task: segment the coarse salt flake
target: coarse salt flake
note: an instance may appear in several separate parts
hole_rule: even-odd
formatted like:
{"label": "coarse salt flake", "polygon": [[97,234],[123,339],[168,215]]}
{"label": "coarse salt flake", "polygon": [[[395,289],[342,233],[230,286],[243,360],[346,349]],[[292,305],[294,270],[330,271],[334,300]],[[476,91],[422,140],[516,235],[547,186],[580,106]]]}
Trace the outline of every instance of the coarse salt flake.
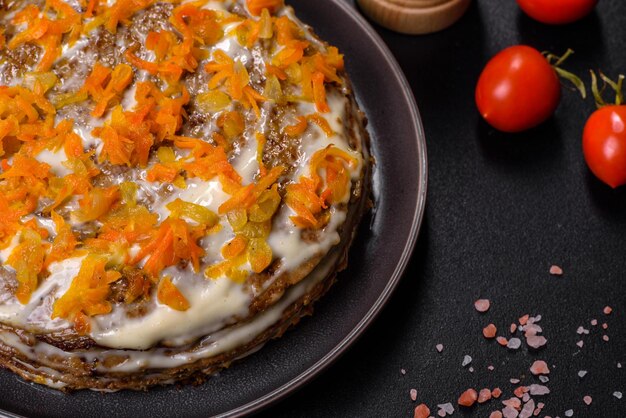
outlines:
{"label": "coarse salt flake", "polygon": [[476,310],[479,312],[483,313],[488,311],[490,307],[490,301],[487,299],[479,299],[475,301],[474,305]]}
{"label": "coarse salt flake", "polygon": [[538,349],[542,347],[547,343],[547,339],[543,336],[531,335],[526,338],[526,342],[529,347],[536,349]]}
{"label": "coarse salt flake", "polygon": [[494,324],[488,324],[483,330],[483,335],[485,338],[490,339],[495,338],[497,331],[497,329]]}
{"label": "coarse salt flake", "polygon": [[550,372],[549,368],[546,362],[542,360],[538,360],[534,362],[530,368],[531,373],[536,376],[536,375],[545,374],[549,374]]}
{"label": "coarse salt flake", "polygon": [[537,396],[546,395],[550,393],[550,389],[543,385],[534,384],[530,384],[529,391],[532,396]]}
{"label": "coarse salt flake", "polygon": [[507,348],[515,350],[519,349],[521,346],[521,340],[518,338],[512,338],[508,341]]}
{"label": "coarse salt flake", "polygon": [[414,414],[414,418],[428,418],[430,415],[430,409],[424,404],[419,404],[415,409]]}
{"label": "coarse salt flake", "polygon": [[462,363],[462,367],[464,367],[468,365],[472,362],[472,357],[468,355],[465,355],[463,360]]}
{"label": "coarse salt flake", "polygon": [[556,265],[552,265],[550,268],[549,273],[552,275],[560,276],[564,273],[563,272],[562,268]]}
{"label": "coarse salt flake", "polygon": [[514,408],[509,406],[507,406],[502,410],[503,416],[505,418],[516,418],[519,416],[519,412]]}

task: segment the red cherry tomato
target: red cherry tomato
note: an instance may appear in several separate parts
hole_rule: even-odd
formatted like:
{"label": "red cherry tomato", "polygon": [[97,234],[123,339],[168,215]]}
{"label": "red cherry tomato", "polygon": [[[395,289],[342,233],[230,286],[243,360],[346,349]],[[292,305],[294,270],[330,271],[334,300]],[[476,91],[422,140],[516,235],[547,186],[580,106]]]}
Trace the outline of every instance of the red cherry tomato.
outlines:
{"label": "red cherry tomato", "polygon": [[483,118],[496,129],[506,132],[520,132],[536,126],[548,119],[554,112],[559,103],[561,93],[559,80],[555,71],[543,56],[536,49],[521,45],[507,48],[496,55],[488,62],[480,76],[476,89],[475,98],[478,109]]}
{"label": "red cherry tomato", "polygon": [[589,14],[597,4],[598,0],[517,0],[518,4],[523,11],[532,18],[540,22],[548,24],[567,24],[578,20]]}
{"label": "red cherry tomato", "polygon": [[604,107],[594,112],[587,121],[583,133],[583,152],[587,164],[595,176],[613,188],[626,184],[626,105],[618,106],[614,105]]}

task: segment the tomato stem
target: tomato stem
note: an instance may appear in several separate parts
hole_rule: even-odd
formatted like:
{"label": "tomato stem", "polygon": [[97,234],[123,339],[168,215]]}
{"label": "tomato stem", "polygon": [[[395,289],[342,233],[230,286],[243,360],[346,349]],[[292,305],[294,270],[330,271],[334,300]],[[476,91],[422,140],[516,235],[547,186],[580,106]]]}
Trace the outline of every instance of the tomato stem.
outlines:
{"label": "tomato stem", "polygon": [[625,76],[620,74],[616,83],[599,70],[599,75],[604,83],[602,89],[598,89],[598,80],[594,71],[590,69],[591,79],[591,87],[597,108],[601,108],[610,104],[603,99],[602,95],[607,85],[615,92],[615,105],[620,105],[624,103],[623,90],[623,84]]}
{"label": "tomato stem", "polygon": [[576,75],[559,67],[573,54],[574,54],[574,50],[568,48],[566,52],[562,56],[558,56],[554,54],[547,51],[542,52],[548,62],[554,69],[559,77],[568,81],[571,82],[581,95],[584,100],[587,94],[585,85],[583,81]]}

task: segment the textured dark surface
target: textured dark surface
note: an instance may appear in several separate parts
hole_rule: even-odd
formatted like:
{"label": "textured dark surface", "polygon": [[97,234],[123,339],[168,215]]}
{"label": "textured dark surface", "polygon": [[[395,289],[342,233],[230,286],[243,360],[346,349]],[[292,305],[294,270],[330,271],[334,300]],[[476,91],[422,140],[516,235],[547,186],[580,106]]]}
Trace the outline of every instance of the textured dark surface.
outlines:
{"label": "textured dark surface", "polygon": [[[98,416],[114,417],[209,416],[225,412],[259,400],[285,385],[292,387],[306,380],[318,363],[328,364],[368,322],[400,277],[399,268],[407,262],[415,236],[415,229],[423,210],[424,174],[425,166],[420,157],[425,158],[421,133],[413,101],[396,66],[370,36],[371,30],[360,26],[346,7],[330,0],[325,0],[323,9],[309,0],[291,1],[301,18],[316,28],[321,36],[352,57],[347,65],[358,97],[370,120],[370,130],[376,138],[373,147],[378,161],[374,179],[379,198],[376,217],[369,215],[363,222],[350,255],[352,261],[328,294],[316,306],[316,314],[311,318],[306,318],[294,329],[278,340],[268,343],[263,349],[199,387],[171,387],[151,390],[145,393],[121,392],[104,394],[84,391],[69,395],[25,382],[9,372],[0,370],[0,408],[15,414],[31,416],[77,417]],[[375,84],[371,80],[385,80]],[[332,21],[336,27],[327,26]]]}
{"label": "textured dark surface", "polygon": [[[544,398],[546,415],[564,417],[565,410],[573,409],[575,417],[626,418],[626,189],[611,190],[593,178],[584,164],[581,149],[581,134],[585,119],[593,109],[591,100],[584,101],[567,89],[554,119],[534,131],[516,136],[498,134],[478,119],[472,93],[478,76],[487,59],[506,46],[523,43],[562,54],[569,46],[577,52],[564,67],[586,76],[588,68],[600,68],[611,75],[626,71],[626,1],[601,0],[596,13],[578,23],[564,27],[546,27],[523,16],[513,0],[489,1],[475,2],[458,25],[435,35],[416,37],[398,35],[375,26],[400,63],[413,89],[425,127],[429,158],[429,190],[425,220],[411,264],[389,304],[361,340],[330,369],[312,383],[262,416],[267,417],[411,417],[415,404],[409,399],[409,388],[417,388],[418,400],[431,405],[455,401],[466,387],[501,387],[506,398],[511,396],[510,378],[528,374],[528,368],[535,359],[545,359],[553,368],[548,385],[552,393]],[[547,348],[534,354],[522,349],[512,353],[483,339],[481,329],[491,321],[502,329],[524,313],[541,314]],[[455,412],[454,416],[486,417],[498,406],[493,402],[465,413]],[[479,296],[493,300],[490,312],[480,316],[471,306]],[[609,343],[601,341],[602,330],[588,325],[592,317],[608,324]],[[578,325],[591,329],[581,350],[576,346]],[[460,367],[464,354],[473,356],[474,374]],[[552,263],[563,266],[564,277],[553,277],[547,273]],[[602,314],[605,304],[615,309],[609,317]],[[593,396],[591,407],[583,404],[583,395]],[[437,342],[446,346],[442,355],[434,351]],[[612,396],[614,391],[625,392],[622,401]],[[578,370],[589,371],[583,379],[577,377]],[[521,381],[526,384],[537,380],[527,377]],[[489,364],[496,366],[492,373],[486,369]],[[625,368],[617,369],[618,360]]]}

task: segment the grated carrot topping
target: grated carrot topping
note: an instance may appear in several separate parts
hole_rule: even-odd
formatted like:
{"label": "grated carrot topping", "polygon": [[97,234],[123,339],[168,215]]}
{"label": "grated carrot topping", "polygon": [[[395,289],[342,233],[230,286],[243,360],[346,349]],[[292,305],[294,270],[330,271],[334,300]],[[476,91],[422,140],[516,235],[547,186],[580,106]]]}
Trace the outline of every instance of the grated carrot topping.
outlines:
{"label": "grated carrot topping", "polygon": [[297,123],[293,125],[289,125],[284,128],[284,133],[293,138],[300,136],[304,133],[308,125],[307,118],[304,116],[298,116],[296,119]]}
{"label": "grated carrot topping", "polygon": [[182,260],[191,262],[196,272],[199,270],[199,260],[204,254],[204,250],[197,245],[197,240],[205,234],[204,226],[192,227],[183,220],[179,219],[169,218],[162,223],[153,235],[152,240],[148,241],[135,258],[135,263],[149,255],[142,269],[154,277],[158,277],[159,273],[165,268],[177,264]]}
{"label": "grated carrot topping", "polygon": [[[346,152],[332,145],[324,149],[316,152],[310,159],[310,177],[301,176],[297,183],[289,184],[286,188],[285,202],[297,215],[290,218],[296,226],[303,228],[318,228],[324,225],[326,219],[322,211],[332,204],[342,200],[349,189],[351,179],[347,166],[356,166],[357,160]],[[320,176],[320,172],[325,172],[325,180]]]}
{"label": "grated carrot topping", "polygon": [[318,113],[314,113],[306,116],[306,120],[310,121],[318,126],[323,130],[327,137],[330,137],[334,135],[334,132],[331,127],[327,119]]}
{"label": "grated carrot topping", "polygon": [[60,215],[53,211],[51,217],[55,224],[56,230],[56,235],[52,244],[51,249],[45,258],[44,267],[46,270],[50,264],[54,262],[63,260],[71,257],[71,256],[79,242],[73,232],[71,228]]}
{"label": "grated carrot topping", "polygon": [[124,91],[132,81],[133,75],[133,70],[128,64],[119,64],[112,70],[98,63],[96,63],[90,75],[86,78],[83,88],[77,94],[86,93],[91,96],[96,105],[91,113],[92,116],[97,117],[102,116],[108,107],[119,102]]}
{"label": "grated carrot topping", "polygon": [[240,188],[234,193],[232,197],[221,205],[218,210],[221,215],[237,209],[247,209],[255,203],[264,191],[271,187],[278,179],[282,174],[285,168],[281,166],[277,166],[272,168],[265,176],[260,177],[257,183],[248,185]]}
{"label": "grated carrot topping", "polygon": [[[63,35],[68,34],[70,43],[76,41],[80,35],[82,24],[82,16],[66,3],[61,0],[46,0],[44,11],[32,4],[28,5],[14,16],[11,23],[17,26],[25,24],[27,29],[17,31],[16,35],[11,39],[7,45],[9,49],[14,49],[25,43],[33,43],[41,47],[44,51],[36,70],[41,72],[49,70],[61,53],[61,47]],[[49,11],[54,11],[55,18],[51,19],[47,16]]]}
{"label": "grated carrot topping", "polygon": [[245,66],[239,61],[236,62],[223,51],[218,49],[213,54],[213,60],[205,65],[205,70],[209,73],[215,73],[209,81],[208,86],[211,90],[215,89],[225,83],[228,94],[233,100],[240,101],[246,109],[252,108],[257,116],[261,116],[258,106],[258,102],[268,100],[260,94],[249,85],[250,78]]}
{"label": "grated carrot topping", "polygon": [[43,268],[45,255],[44,244],[40,235],[36,232],[27,228],[23,228],[20,238],[20,243],[14,248],[6,262],[16,270],[16,279],[18,282],[18,287],[15,295],[20,303],[25,304],[29,301],[32,293],[37,288],[40,274]]}
{"label": "grated carrot topping", "polygon": [[249,12],[254,16],[259,16],[263,9],[267,9],[271,13],[275,13],[284,4],[283,0],[246,0],[246,4]]}
{"label": "grated carrot topping", "polygon": [[180,311],[185,311],[190,308],[190,304],[183,294],[180,291],[171,281],[170,277],[166,276],[160,280],[157,291],[157,297],[159,302],[166,305],[175,310]]}
{"label": "grated carrot topping", "polygon": [[80,209],[75,214],[77,219],[82,222],[86,222],[93,221],[98,219],[110,211],[114,204],[119,201],[120,197],[119,189],[116,185],[106,188],[96,187],[88,191],[79,201]]}
{"label": "grated carrot topping", "polygon": [[81,267],[77,275],[72,281],[69,289],[53,305],[52,318],[63,318],[73,322],[78,332],[84,334],[88,333],[90,329],[89,321],[87,316],[91,316],[109,313],[112,309],[110,302],[106,300],[110,291],[110,284],[118,280],[122,276],[118,271],[106,270],[107,258],[103,256],[89,255],[82,261]]}

